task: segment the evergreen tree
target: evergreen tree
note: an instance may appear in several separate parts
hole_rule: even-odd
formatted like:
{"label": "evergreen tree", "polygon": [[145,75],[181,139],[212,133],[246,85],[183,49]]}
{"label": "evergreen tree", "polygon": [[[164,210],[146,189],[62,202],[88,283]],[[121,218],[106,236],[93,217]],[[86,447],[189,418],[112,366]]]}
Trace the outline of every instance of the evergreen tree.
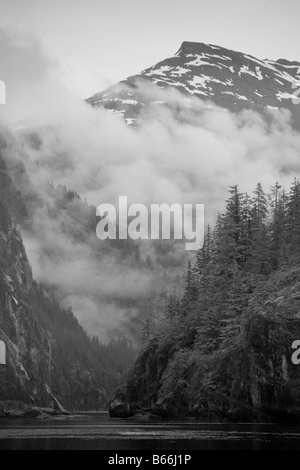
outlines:
{"label": "evergreen tree", "polygon": [[271,268],[274,270],[278,269],[281,265],[285,263],[287,258],[287,196],[285,191],[277,181],[275,186],[271,188],[271,192],[269,196],[270,204],[271,219],[269,227],[270,237],[270,256]]}
{"label": "evergreen tree", "polygon": [[295,179],[290,190],[288,198],[287,207],[287,238],[288,250],[290,255],[294,262],[298,262],[300,258],[300,184],[299,179]]}
{"label": "evergreen tree", "polygon": [[267,225],[268,209],[268,204],[266,195],[263,190],[262,186],[259,182],[254,192],[254,196],[252,200],[251,215],[250,235],[249,237],[251,241],[251,256],[249,261],[250,271],[256,275],[267,275],[270,271],[271,267],[270,252],[270,246],[269,233]]}

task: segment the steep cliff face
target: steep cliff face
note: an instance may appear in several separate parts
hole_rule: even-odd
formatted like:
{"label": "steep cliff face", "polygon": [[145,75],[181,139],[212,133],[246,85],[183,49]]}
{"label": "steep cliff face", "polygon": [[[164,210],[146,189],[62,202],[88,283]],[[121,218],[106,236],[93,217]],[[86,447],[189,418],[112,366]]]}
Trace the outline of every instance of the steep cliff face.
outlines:
{"label": "steep cliff face", "polygon": [[20,234],[13,226],[9,212],[9,207],[2,192],[4,188],[8,189],[9,182],[2,164],[0,213],[0,338],[6,346],[6,365],[1,365],[0,384],[0,399],[5,400],[23,399],[28,401],[30,397],[34,402],[37,397],[40,401],[47,400],[47,395],[44,386],[48,379],[49,342],[47,333],[41,326],[34,310],[30,302],[30,295],[33,280],[30,265],[26,255]]}
{"label": "steep cliff face", "polygon": [[26,213],[26,208],[23,204],[21,195],[14,186],[9,176],[5,162],[0,153],[0,341],[5,344],[6,356],[6,364],[0,364],[0,402],[17,400],[36,405],[49,405],[53,400],[52,393],[65,408],[72,409],[92,409],[105,408],[110,394],[120,381],[122,375],[131,361],[134,353],[126,341],[120,341],[106,346],[101,344],[97,338],[91,338],[81,326],[70,309],[62,309],[49,290],[35,282],[19,230],[16,227],[19,215]]}
{"label": "steep cliff face", "polygon": [[120,417],[124,418],[132,416],[139,410],[153,410],[157,402],[160,385],[160,380],[168,362],[168,354],[160,355],[158,349],[159,344],[157,340],[153,340],[140,355],[133,369],[128,378],[128,382],[120,387],[115,394],[110,404],[110,413],[112,417]]}
{"label": "steep cliff face", "polygon": [[178,336],[176,343],[168,339],[165,332],[150,341],[139,357],[126,383],[118,389],[110,405],[110,413],[112,417],[128,417],[140,412],[150,411],[155,414],[167,418],[174,418],[192,416],[214,420],[227,419],[235,421],[243,420],[252,421],[286,419],[300,421],[300,368],[292,363],[292,344],[299,335],[300,321],[299,313],[300,301],[299,285],[300,277],[300,267],[280,272],[267,284],[262,298],[258,299],[258,293],[253,295],[253,311],[245,315],[239,335],[228,340],[224,347],[210,354],[204,353],[194,341],[188,348],[183,337],[189,334],[191,326],[182,325],[182,337]]}

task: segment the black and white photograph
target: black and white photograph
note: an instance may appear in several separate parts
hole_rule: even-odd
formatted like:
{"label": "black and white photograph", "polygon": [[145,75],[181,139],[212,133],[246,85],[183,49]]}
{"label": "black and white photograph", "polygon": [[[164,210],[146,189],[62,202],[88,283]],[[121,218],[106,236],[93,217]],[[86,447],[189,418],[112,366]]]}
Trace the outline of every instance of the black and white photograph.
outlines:
{"label": "black and white photograph", "polygon": [[0,0],[0,450],[98,450],[103,468],[126,465],[138,468],[199,466],[202,451],[251,451],[300,450],[300,2],[295,0],[73,0]]}

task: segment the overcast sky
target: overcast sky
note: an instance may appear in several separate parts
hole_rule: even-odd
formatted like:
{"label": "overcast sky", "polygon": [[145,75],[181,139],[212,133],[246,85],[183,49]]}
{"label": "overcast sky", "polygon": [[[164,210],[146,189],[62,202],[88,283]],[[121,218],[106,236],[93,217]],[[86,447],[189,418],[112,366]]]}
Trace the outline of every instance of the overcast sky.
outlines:
{"label": "overcast sky", "polygon": [[28,33],[38,37],[46,51],[57,60],[59,77],[68,88],[80,96],[85,97],[160,61],[175,54],[184,40],[211,43],[252,54],[260,58],[300,60],[300,30],[299,26],[300,10],[299,0],[110,0],[0,0],[0,27],[18,32]]}

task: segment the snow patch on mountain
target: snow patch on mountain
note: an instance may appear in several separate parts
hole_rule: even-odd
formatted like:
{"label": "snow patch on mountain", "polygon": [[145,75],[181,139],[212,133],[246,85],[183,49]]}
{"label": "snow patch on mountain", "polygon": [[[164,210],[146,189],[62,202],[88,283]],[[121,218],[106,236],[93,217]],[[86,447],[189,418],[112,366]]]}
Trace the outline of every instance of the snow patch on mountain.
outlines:
{"label": "snow patch on mountain", "polygon": [[136,125],[141,111],[152,103],[159,104],[160,100],[164,106],[168,106],[167,99],[147,96],[147,84],[166,90],[177,90],[185,95],[195,96],[203,100],[208,100],[223,109],[231,111],[246,109],[253,109],[260,112],[273,108],[289,108],[293,114],[298,113],[292,100],[295,90],[300,88],[300,62],[289,62],[283,59],[276,61],[266,59],[262,60],[247,54],[212,45],[184,42],[176,54],[104,91],[86,100],[95,107],[104,107],[109,111],[119,115],[121,114],[129,125]]}

